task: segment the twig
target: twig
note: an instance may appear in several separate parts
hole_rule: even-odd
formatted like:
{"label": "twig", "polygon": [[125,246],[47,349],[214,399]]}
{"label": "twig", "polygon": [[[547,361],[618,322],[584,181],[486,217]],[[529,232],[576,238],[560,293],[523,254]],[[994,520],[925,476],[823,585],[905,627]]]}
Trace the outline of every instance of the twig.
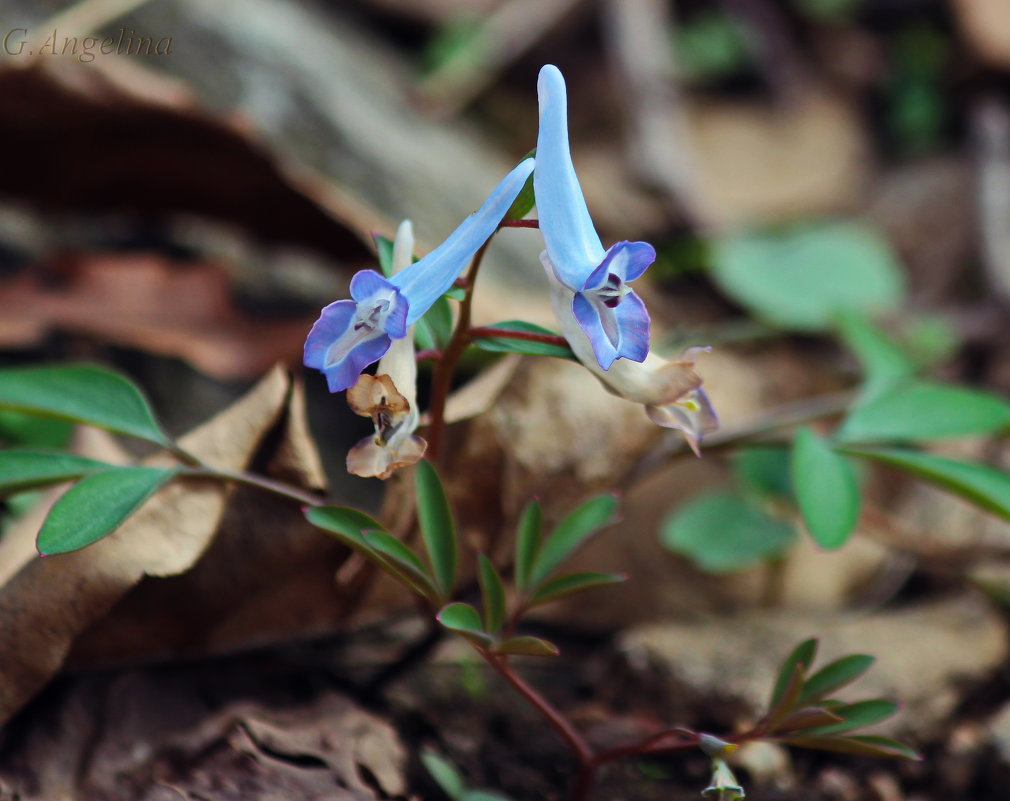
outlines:
{"label": "twig", "polygon": [[622,94],[632,122],[631,148],[635,169],[642,180],[659,189],[672,204],[674,213],[681,215],[695,228],[705,228],[716,221],[716,210],[702,190],[694,155],[689,144],[683,95],[679,85],[672,42],[675,23],[670,5],[666,0],[608,0],[605,5],[607,41],[616,62],[625,90]]}
{"label": "twig", "polygon": [[977,103],[970,116],[976,155],[977,194],[978,215],[983,261],[990,286],[1003,300],[1010,300],[1010,111],[1004,103],[992,96]]}
{"label": "twig", "polygon": [[324,500],[301,490],[287,483],[243,471],[234,471],[205,465],[198,467],[184,467],[179,470],[182,476],[193,478],[207,478],[224,480],[258,488],[267,492],[278,495],[308,506],[319,506],[325,504]]}

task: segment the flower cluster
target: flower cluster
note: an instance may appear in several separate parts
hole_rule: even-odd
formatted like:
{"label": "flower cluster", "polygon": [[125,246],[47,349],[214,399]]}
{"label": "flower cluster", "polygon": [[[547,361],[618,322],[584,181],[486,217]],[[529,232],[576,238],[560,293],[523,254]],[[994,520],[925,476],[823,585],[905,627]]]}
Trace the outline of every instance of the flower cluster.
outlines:
{"label": "flower cluster", "polygon": [[[412,434],[418,419],[414,401],[415,374],[401,367],[399,380],[384,373],[382,363],[375,379],[361,376],[362,370],[391,351],[394,341],[411,340],[409,329],[449,288],[478,251],[497,230],[531,174],[540,228],[546,247],[540,257],[550,285],[552,303],[561,332],[576,356],[613,394],[644,405],[649,418],[660,426],[681,430],[695,453],[703,436],[717,426],[717,419],[694,369],[694,350],[671,362],[649,351],[650,319],[645,304],[628,284],[639,277],[657,257],[654,248],[646,242],[619,241],[605,250],[594,227],[571,158],[568,138],[566,85],[560,71],[551,64],[541,69],[538,84],[540,120],[536,157],[524,160],[501,181],[478,211],[471,215],[436,249],[416,262],[405,264],[388,279],[368,269],[352,277],[349,300],[339,300],[325,307],[305,342],[304,363],[325,373],[332,393],[354,387],[349,399],[355,411],[376,421],[375,439],[361,442],[348,460],[353,473],[385,477],[394,467],[419,459],[424,448]],[[405,357],[401,354],[394,361],[402,366]]]}

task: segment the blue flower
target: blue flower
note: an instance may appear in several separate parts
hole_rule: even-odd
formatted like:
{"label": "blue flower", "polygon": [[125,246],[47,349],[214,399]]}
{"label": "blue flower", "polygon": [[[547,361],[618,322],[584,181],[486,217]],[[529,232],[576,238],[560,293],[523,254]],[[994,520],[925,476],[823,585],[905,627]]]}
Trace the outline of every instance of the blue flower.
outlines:
{"label": "blue flower", "polygon": [[468,216],[445,241],[426,256],[387,279],[372,270],[359,271],[352,279],[350,286],[351,299],[337,301],[326,306],[310,331],[304,346],[304,364],[325,373],[330,392],[338,392],[354,385],[363,369],[380,358],[390,347],[392,340],[404,337],[409,327],[428,311],[432,304],[447,291],[478,250],[496,230],[534,168],[534,159],[525,159],[500,182],[477,212]]}
{"label": "blue flower", "polygon": [[589,341],[598,364],[607,371],[619,357],[639,362],[645,359],[649,349],[649,315],[643,303],[627,284],[640,276],[655,259],[655,251],[649,243],[621,241],[605,250],[592,222],[570,155],[567,127],[567,107],[565,81],[556,66],[546,65],[540,71],[538,86],[540,117],[534,185],[539,221],[550,265],[558,281],[573,292],[572,312]]}

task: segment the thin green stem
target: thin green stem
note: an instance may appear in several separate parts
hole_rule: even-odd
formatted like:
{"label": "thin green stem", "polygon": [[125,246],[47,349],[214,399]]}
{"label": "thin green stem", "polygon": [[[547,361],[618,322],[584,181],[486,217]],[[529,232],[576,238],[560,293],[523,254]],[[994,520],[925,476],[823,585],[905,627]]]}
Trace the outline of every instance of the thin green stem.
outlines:
{"label": "thin green stem", "polygon": [[270,493],[295,501],[301,505],[314,506],[324,505],[324,500],[286,483],[243,471],[236,471],[218,468],[207,465],[183,468],[180,474],[187,477],[219,479],[257,488]]}
{"label": "thin green stem", "polygon": [[490,327],[474,327],[469,330],[470,338],[483,337],[496,337],[513,339],[543,343],[568,348],[569,344],[565,338],[559,335]]}

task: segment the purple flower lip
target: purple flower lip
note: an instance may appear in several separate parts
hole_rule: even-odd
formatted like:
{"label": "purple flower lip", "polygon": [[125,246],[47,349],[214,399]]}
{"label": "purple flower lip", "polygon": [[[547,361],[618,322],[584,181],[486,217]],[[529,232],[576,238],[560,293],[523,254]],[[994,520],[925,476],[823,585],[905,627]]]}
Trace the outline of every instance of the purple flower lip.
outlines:
{"label": "purple flower lip", "polygon": [[641,362],[648,352],[650,319],[644,304],[627,284],[640,276],[655,259],[655,251],[649,243],[621,241],[605,251],[592,221],[571,158],[567,127],[567,104],[564,78],[554,65],[546,65],[541,69],[538,82],[540,117],[534,185],[540,230],[544,238],[547,253],[558,281],[573,291],[572,311],[592,346],[596,360],[607,371],[617,358]]}
{"label": "purple flower lip", "polygon": [[351,299],[337,301],[325,307],[305,340],[303,363],[324,373],[330,392],[338,392],[353,386],[364,368],[381,358],[394,340],[404,337],[409,327],[428,311],[434,302],[446,292],[479,249],[496,230],[534,168],[534,159],[526,159],[511,171],[496,187],[478,210],[465,219],[447,239],[423,258],[404,268],[388,279],[371,270],[359,271],[352,279],[350,289]]}

